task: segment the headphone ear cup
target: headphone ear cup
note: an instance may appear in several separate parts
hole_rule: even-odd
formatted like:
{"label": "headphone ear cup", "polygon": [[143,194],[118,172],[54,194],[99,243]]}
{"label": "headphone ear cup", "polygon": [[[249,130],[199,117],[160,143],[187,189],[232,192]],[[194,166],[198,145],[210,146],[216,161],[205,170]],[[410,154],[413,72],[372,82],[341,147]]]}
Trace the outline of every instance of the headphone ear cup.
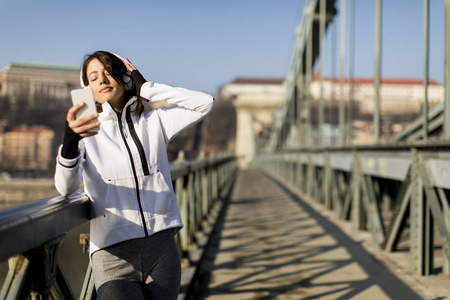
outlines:
{"label": "headphone ear cup", "polygon": [[127,91],[132,90],[134,85],[133,82],[132,78],[128,75],[124,75],[123,79],[125,83],[125,86]]}

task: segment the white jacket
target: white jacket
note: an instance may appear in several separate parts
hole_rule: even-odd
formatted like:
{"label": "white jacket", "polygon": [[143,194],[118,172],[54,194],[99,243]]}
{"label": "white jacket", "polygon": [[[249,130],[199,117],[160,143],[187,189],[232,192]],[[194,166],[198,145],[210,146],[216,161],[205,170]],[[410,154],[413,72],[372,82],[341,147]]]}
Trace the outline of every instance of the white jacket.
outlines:
{"label": "white jacket", "polygon": [[[83,179],[84,190],[91,200],[91,215],[90,254],[102,248],[127,240],[144,237],[168,228],[180,228],[183,226],[173,189],[167,154],[167,146],[170,140],[182,130],[200,120],[215,106],[213,97],[205,93],[172,87],[162,84],[147,82],[141,87],[141,96],[150,99],[149,103],[144,102],[145,110],[139,117],[130,112],[136,104],[136,96],[126,103],[120,119],[108,102],[103,104],[103,111],[98,118],[101,123],[99,134],[83,139],[79,142],[79,156],[74,159],[65,159],[58,153],[55,176],[55,186],[61,195],[68,195],[78,190]],[[154,102],[165,103],[171,108],[148,109]]]}

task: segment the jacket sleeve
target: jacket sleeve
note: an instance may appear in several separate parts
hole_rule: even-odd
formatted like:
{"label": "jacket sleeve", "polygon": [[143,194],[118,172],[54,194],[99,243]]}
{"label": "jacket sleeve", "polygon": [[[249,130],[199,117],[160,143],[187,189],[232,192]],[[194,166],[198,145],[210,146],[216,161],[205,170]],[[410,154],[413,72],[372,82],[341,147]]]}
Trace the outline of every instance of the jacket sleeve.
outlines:
{"label": "jacket sleeve", "polygon": [[62,146],[60,146],[58,152],[56,164],[55,177],[55,186],[58,192],[62,195],[67,195],[71,194],[75,192],[79,189],[82,182],[83,163],[82,159],[84,155],[84,147],[79,147],[79,156],[73,159],[67,159],[61,156],[61,150]]}
{"label": "jacket sleeve", "polygon": [[169,141],[182,130],[191,125],[199,121],[207,115],[213,109],[215,101],[211,95],[202,92],[194,91],[182,88],[168,86],[168,85],[150,82],[146,82],[141,89],[141,96],[151,101],[148,103],[143,102],[145,111],[147,106],[154,107],[155,102],[166,103],[161,106],[167,106],[157,110],[166,134],[167,141]]}

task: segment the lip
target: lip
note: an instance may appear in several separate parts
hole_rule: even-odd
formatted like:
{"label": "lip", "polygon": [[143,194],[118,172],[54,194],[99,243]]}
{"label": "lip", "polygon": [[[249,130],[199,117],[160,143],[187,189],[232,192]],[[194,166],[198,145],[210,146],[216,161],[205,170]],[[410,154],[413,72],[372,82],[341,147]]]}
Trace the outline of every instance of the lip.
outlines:
{"label": "lip", "polygon": [[105,87],[100,90],[101,94],[103,92],[108,92],[112,90],[112,87]]}

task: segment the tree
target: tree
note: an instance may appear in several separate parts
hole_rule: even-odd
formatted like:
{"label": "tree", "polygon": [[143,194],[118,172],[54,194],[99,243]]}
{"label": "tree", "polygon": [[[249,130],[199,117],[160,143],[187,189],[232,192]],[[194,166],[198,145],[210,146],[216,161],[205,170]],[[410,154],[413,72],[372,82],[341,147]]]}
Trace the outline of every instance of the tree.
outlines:
{"label": "tree", "polygon": [[236,111],[231,101],[227,101],[222,99],[217,99],[215,107],[211,113],[204,121],[202,148],[205,152],[227,151],[234,150],[234,145],[236,133]]}

